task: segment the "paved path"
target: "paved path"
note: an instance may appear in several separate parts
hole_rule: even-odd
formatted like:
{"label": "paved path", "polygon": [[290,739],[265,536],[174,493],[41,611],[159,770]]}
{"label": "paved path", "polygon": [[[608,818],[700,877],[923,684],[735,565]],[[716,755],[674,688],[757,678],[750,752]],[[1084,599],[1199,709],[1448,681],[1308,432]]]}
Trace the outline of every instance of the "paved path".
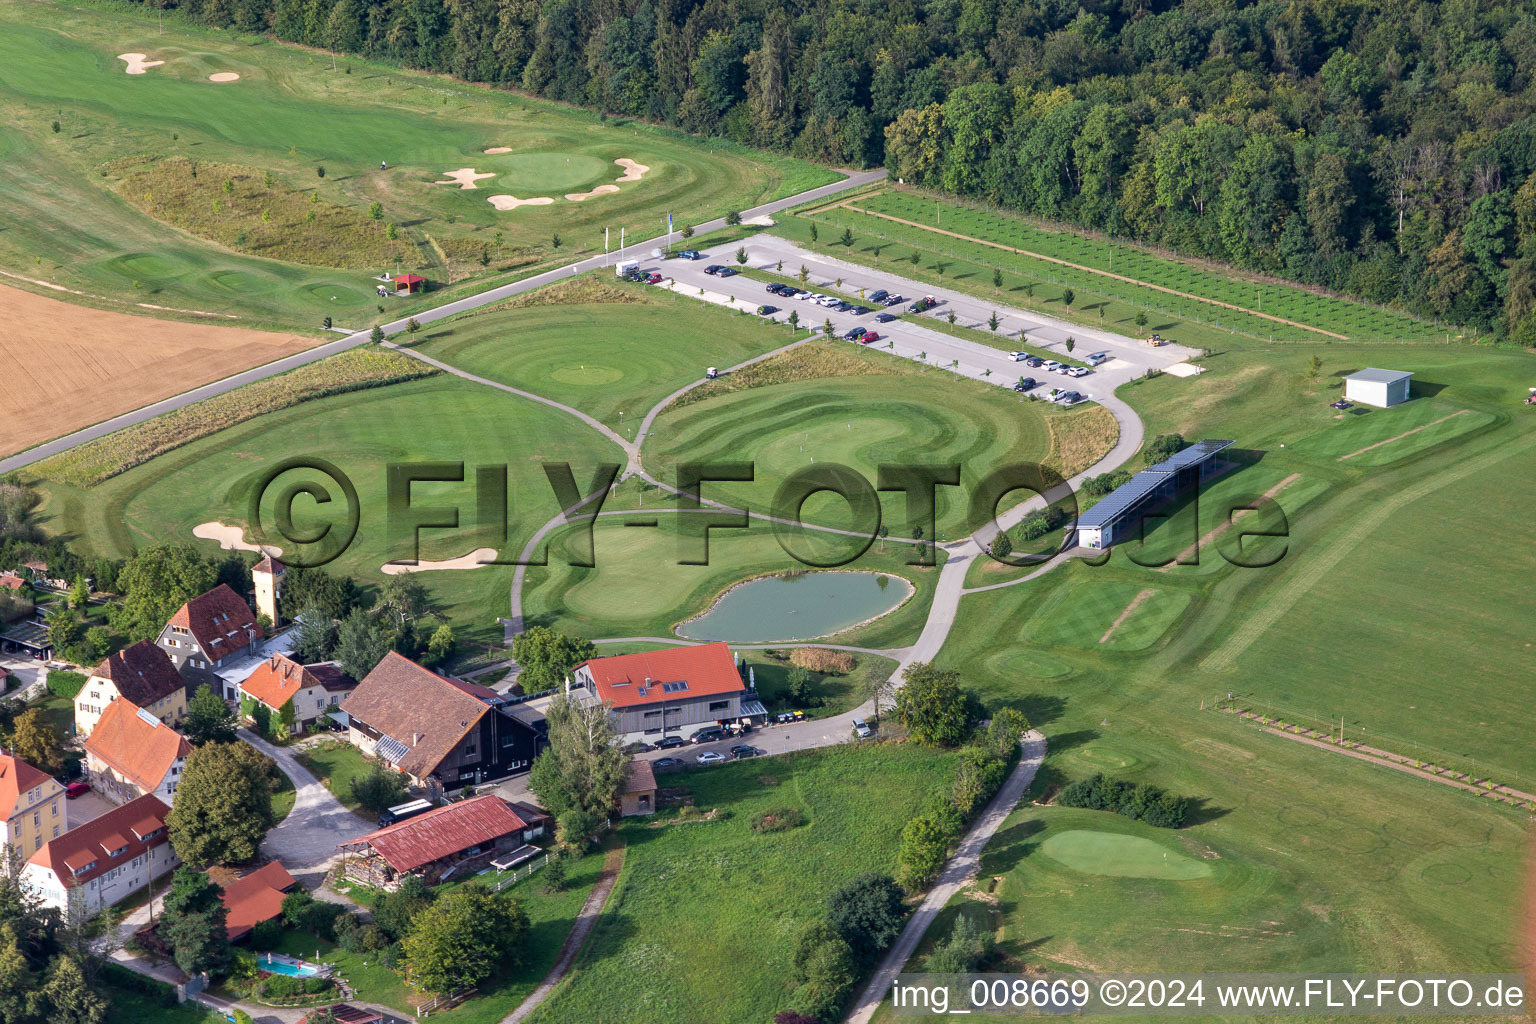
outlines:
{"label": "paved path", "polygon": [[981,852],[1029,788],[1045,756],[1046,746],[1045,736],[1031,729],[1023,738],[1021,758],[999,791],[974,823],[888,952],[847,1018],[849,1024],[866,1024],[887,994],[896,975],[901,972],[918,947],[928,927],[949,902],[978,872]]}
{"label": "paved path", "polygon": [[547,999],[570,969],[606,904],[608,898],[617,881],[623,863],[624,847],[620,846],[615,851],[606,851],[603,872],[584,904],[571,930],[563,944],[555,965],[536,989],[510,1013],[501,1020],[500,1024],[519,1024]]}
{"label": "paved path", "polygon": [[263,844],[263,852],[272,858],[281,860],[295,878],[312,890],[319,884],[338,855],[338,844],[367,833],[370,829],[368,823],[342,805],[319,780],[300,763],[291,750],[275,746],[246,729],[238,731],[241,739],[274,759],[292,781],[296,790],[295,805],[287,817],[268,832]]}
{"label": "paved path", "polygon": [[[208,384],[45,443],[0,460],[0,474],[20,468],[131,425],[145,421],[193,403],[296,368],[370,342],[370,330],[352,333],[348,336]],[[648,252],[655,238],[636,241],[619,253],[595,255],[584,260],[480,292],[413,315],[419,324],[427,324],[498,302],[588,270],[606,266],[629,254]],[[885,169],[855,173],[839,181],[742,211],[743,219],[770,215],[799,205],[861,187],[884,178]],[[701,234],[727,227],[723,218],[695,225],[695,231]],[[408,317],[382,325],[386,335],[404,331]]]}

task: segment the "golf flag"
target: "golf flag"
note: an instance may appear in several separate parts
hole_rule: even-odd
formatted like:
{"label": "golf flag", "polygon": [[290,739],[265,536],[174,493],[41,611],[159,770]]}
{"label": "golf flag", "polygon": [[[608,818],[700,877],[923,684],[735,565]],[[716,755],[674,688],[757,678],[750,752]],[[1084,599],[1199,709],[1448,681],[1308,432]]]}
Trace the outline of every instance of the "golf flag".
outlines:
{"label": "golf flag", "polygon": [[670,235],[673,231],[673,216],[670,211],[668,214],[668,234]]}

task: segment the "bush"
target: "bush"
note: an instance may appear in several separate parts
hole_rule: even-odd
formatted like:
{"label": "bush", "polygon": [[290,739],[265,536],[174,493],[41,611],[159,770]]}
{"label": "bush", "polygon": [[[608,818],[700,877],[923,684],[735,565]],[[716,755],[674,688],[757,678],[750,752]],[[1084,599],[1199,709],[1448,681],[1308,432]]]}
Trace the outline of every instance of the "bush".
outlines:
{"label": "bush", "polygon": [[898,858],[897,881],[907,892],[916,893],[928,887],[936,877],[946,858],[950,844],[960,835],[964,824],[961,815],[953,805],[945,804],[909,820],[903,830]]}
{"label": "bush", "polygon": [[1002,785],[1008,774],[1008,763],[1001,758],[991,755],[988,751],[972,748],[965,751],[957,768],[952,794],[952,802],[962,818],[967,820],[989,800]]}
{"label": "bush", "polygon": [[1148,464],[1155,464],[1171,457],[1189,445],[1179,433],[1158,435],[1146,444],[1143,453]]}
{"label": "bush", "polygon": [[88,678],[83,673],[71,671],[49,671],[46,687],[49,692],[57,697],[68,700],[74,700]]}
{"label": "bush", "polygon": [[791,806],[769,809],[754,817],[751,823],[752,831],[760,833],[769,833],[785,831],[798,827],[804,821],[800,810]]}
{"label": "bush", "polygon": [[280,940],[283,929],[278,918],[257,923],[252,930],[250,940],[251,948],[258,950],[270,950]]}
{"label": "bush", "polygon": [[830,650],[818,648],[797,648],[790,653],[790,661],[792,665],[823,674],[842,674],[852,671],[856,665],[852,654],[846,651]]}
{"label": "bush", "polygon": [[1176,796],[1148,783],[1136,785],[1126,781],[1106,779],[1101,773],[1066,786],[1058,795],[1057,802],[1063,806],[1112,811],[1159,828],[1181,828],[1187,816],[1189,803],[1187,798]]}
{"label": "bush", "polygon": [[543,888],[546,893],[552,893],[561,891],[565,888],[567,877],[566,859],[560,856],[548,855],[543,870],[542,880]]}
{"label": "bush", "polygon": [[372,952],[382,949],[389,944],[389,938],[374,924],[359,924],[342,930],[339,926],[343,920],[357,921],[354,916],[349,915],[346,919],[338,919],[338,941],[341,947],[351,953],[361,953]]}
{"label": "bush", "polygon": [[350,785],[352,796],[364,809],[377,814],[401,802],[407,793],[407,781],[404,775],[376,764],[364,775],[353,776]]}

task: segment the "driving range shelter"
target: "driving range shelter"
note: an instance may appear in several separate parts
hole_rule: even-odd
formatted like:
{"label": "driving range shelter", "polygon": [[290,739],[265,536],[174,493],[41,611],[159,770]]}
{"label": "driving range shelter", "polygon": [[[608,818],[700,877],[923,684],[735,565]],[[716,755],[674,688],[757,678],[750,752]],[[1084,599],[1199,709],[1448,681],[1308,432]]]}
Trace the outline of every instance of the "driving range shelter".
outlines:
{"label": "driving range shelter", "polygon": [[1167,460],[1140,471],[1079,516],[1076,526],[1076,541],[1079,546],[1096,549],[1107,548],[1120,539],[1140,535],[1143,517],[1151,510],[1199,485],[1226,467],[1219,454],[1235,442],[1229,440],[1202,440],[1182,450]]}

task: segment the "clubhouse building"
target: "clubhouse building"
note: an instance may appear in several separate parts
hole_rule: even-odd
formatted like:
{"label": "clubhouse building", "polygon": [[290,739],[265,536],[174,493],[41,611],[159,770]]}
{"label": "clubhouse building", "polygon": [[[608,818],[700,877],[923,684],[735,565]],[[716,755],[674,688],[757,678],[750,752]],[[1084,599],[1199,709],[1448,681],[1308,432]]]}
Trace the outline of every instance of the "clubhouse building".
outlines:
{"label": "clubhouse building", "polygon": [[570,694],[585,703],[600,702],[609,707],[617,733],[653,741],[668,734],[681,733],[685,735],[701,727],[766,719],[766,709],[744,680],[727,643],[721,642],[587,660],[573,668],[567,687]]}

